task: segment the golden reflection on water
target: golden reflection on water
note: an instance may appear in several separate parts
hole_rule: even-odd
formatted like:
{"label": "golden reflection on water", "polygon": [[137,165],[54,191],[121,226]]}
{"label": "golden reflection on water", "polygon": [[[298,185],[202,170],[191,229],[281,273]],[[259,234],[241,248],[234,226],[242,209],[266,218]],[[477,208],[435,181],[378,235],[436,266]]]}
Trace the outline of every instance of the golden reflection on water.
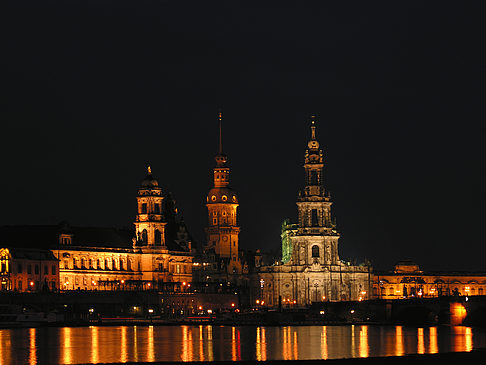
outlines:
{"label": "golden reflection on water", "polygon": [[283,332],[283,339],[282,346],[283,351],[282,352],[284,361],[285,360],[292,360],[291,343],[291,328],[287,326],[282,328]]}
{"label": "golden reflection on water", "polygon": [[322,327],[321,338],[321,358],[325,360],[328,358],[328,354],[327,337],[327,327],[325,326]]}
{"label": "golden reflection on water", "polygon": [[[441,346],[440,351],[470,351],[475,347],[486,347],[486,332],[462,326],[446,328],[433,327],[427,328],[416,328],[397,326],[313,326],[259,327],[211,326],[200,325],[198,326],[141,326],[58,328],[35,328],[0,330],[0,364],[20,363],[25,364],[36,364],[42,359],[47,363],[85,363],[181,361],[208,361],[223,360],[230,361],[255,360],[259,361],[280,360],[329,359],[357,357],[364,358],[372,356],[401,356],[414,353],[422,354],[439,352],[439,342]],[[48,348],[41,347],[44,338],[49,339]]]}
{"label": "golden reflection on water", "polygon": [[64,327],[61,331],[61,342],[62,340],[61,349],[61,353],[62,353],[61,357],[64,364],[72,364],[73,362],[72,346],[71,342],[72,336],[72,328],[68,327]]}
{"label": "golden reflection on water", "polygon": [[[237,361],[241,360],[241,353],[240,330],[235,327],[232,327],[232,361]],[[257,354],[258,352],[258,338],[259,334],[257,329]],[[265,329],[263,327],[263,331],[262,340],[265,341],[264,339],[265,333],[264,334]],[[264,357],[266,358],[266,351]]]}
{"label": "golden reflection on water", "polygon": [[208,357],[207,361],[214,361],[213,348],[213,340],[212,333],[213,328],[210,324],[208,327],[207,325],[207,340],[208,338],[207,345],[207,351]]}
{"label": "golden reflection on water", "polygon": [[[137,326],[134,326],[133,329],[133,343],[134,357],[134,361],[137,362],[139,361],[138,356],[138,346],[137,337],[138,339],[137,332]],[[128,357],[127,348],[127,343],[125,340],[125,347],[124,345],[125,352],[125,356]],[[126,333],[125,331],[125,335],[126,337]],[[127,328],[125,327],[124,327],[125,329]]]}
{"label": "golden reflection on water", "polygon": [[97,363],[99,362],[99,358],[98,335],[99,328],[96,326],[91,326],[89,327],[91,338],[91,360],[90,358],[91,363]]}
{"label": "golden reflection on water", "polygon": [[472,329],[470,327],[458,326],[453,327],[453,334],[454,351],[459,352],[467,352],[472,351],[473,347]]}
{"label": "golden reflection on water", "polygon": [[11,335],[9,330],[0,330],[0,363],[6,362],[4,363],[8,364],[11,363]]}
{"label": "golden reflection on water", "polygon": [[359,351],[359,356],[362,357],[368,357],[369,355],[368,333],[368,326],[362,326],[360,329]]}
{"label": "golden reflection on water", "polygon": [[[147,362],[153,362],[155,361],[154,342],[154,327],[149,325],[147,333],[148,339]],[[192,344],[192,331],[191,333],[191,346]]]}
{"label": "golden reflection on water", "polygon": [[29,331],[29,364],[33,365],[37,363],[37,356],[36,337],[36,328],[30,328]]}
{"label": "golden reflection on water", "polygon": [[193,361],[193,343],[192,330],[193,329],[188,326],[182,326],[182,350],[181,357],[182,361],[186,362],[189,361]]}
{"label": "golden reflection on water", "polygon": [[424,354],[425,352],[425,346],[424,333],[424,329],[422,328],[418,328],[417,331],[417,353],[420,354]]}
{"label": "golden reflection on water", "polygon": [[395,355],[398,356],[403,356],[404,354],[403,334],[403,330],[402,326],[396,326],[396,332],[395,337],[396,335],[395,342]]}
{"label": "golden reflection on water", "polygon": [[438,353],[438,344],[437,331],[437,327],[430,327],[429,330],[429,353],[434,354],[434,353]]}

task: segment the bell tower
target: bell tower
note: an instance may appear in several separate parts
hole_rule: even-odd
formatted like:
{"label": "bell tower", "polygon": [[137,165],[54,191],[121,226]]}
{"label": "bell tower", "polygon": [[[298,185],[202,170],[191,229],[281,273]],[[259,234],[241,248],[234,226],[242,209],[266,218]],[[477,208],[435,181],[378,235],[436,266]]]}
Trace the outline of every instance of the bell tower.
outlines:
{"label": "bell tower", "polygon": [[[311,117],[311,136],[306,148],[304,165],[305,177],[305,183],[303,191],[300,192],[297,200],[298,214],[298,222],[296,235],[292,239],[293,243],[299,247],[293,247],[293,260],[303,264],[319,263],[323,265],[337,265],[339,260],[338,251],[338,241],[339,235],[335,229],[335,225],[331,218],[331,207],[332,203],[329,194],[326,193],[323,181],[323,154],[316,136],[316,127],[315,116]],[[299,258],[294,256],[298,254]]]}
{"label": "bell tower", "polygon": [[136,229],[136,239],[135,246],[142,246],[153,247],[160,246],[165,246],[165,228],[166,222],[163,222],[162,207],[163,198],[162,193],[162,189],[158,186],[158,182],[152,175],[151,167],[148,165],[147,175],[141,183],[141,186],[138,191],[137,200],[138,209],[134,224]]}
{"label": "bell tower", "polygon": [[237,225],[237,214],[238,200],[235,192],[229,186],[229,181],[230,169],[226,164],[228,160],[227,156],[223,153],[222,144],[222,115],[220,111],[218,115],[219,127],[219,151],[215,158],[216,166],[213,170],[213,188],[208,192],[206,205],[208,210],[208,226],[206,229],[207,238],[206,251],[213,250],[218,257],[226,262],[228,272],[241,272],[241,265],[239,261],[238,248],[238,237],[240,229]]}

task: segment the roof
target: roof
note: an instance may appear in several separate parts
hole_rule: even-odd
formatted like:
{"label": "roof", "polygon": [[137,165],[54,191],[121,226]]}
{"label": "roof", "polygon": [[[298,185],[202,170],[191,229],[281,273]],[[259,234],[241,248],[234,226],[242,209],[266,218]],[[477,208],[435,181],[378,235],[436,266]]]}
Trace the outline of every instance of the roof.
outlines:
{"label": "roof", "polygon": [[59,225],[32,225],[4,226],[0,227],[0,246],[11,247],[24,247],[49,249],[54,248],[59,246],[59,236],[61,233],[72,234],[73,238],[72,246],[100,247],[127,248],[132,247],[133,230],[127,229],[120,229],[109,227],[68,227],[64,223]]}
{"label": "roof", "polygon": [[10,255],[15,259],[23,259],[41,261],[57,261],[57,259],[50,250],[35,249],[27,248],[9,248]]}
{"label": "roof", "polygon": [[[51,249],[58,248],[60,244],[59,238],[61,234],[67,234],[72,235],[72,244],[69,246],[88,247],[111,248],[132,248],[135,235],[135,229],[107,227],[88,227],[68,226],[65,222],[58,225],[34,225],[0,226],[0,247],[8,247],[42,249]],[[194,242],[188,231],[184,222],[169,221],[166,227],[166,246],[171,251],[190,251],[184,242],[190,241]]]}

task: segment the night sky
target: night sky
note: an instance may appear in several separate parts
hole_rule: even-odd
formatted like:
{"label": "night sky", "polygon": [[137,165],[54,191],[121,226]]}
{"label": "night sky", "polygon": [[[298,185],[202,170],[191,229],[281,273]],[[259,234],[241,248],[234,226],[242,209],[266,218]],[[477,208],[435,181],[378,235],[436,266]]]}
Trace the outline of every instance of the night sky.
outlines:
{"label": "night sky", "polygon": [[292,2],[119,0],[7,1],[0,5],[0,42],[1,194],[0,224],[55,224],[65,220],[76,225],[131,227],[136,212],[136,191],[149,163],[163,190],[172,192],[192,235],[202,244],[206,222],[205,198],[212,185],[212,170],[218,147],[217,111],[223,110],[223,148],[229,159],[232,186],[239,196],[240,248],[272,250],[278,247],[281,222],[286,216],[296,221],[296,197],[303,184],[303,158],[310,132],[310,115],[317,115],[318,135],[325,159],[325,186],[334,200],[333,211],[340,233],[340,257],[349,261],[369,259],[376,269],[390,269],[399,260],[412,259],[426,270],[486,270],[484,228],[486,195],[485,151],[484,144],[486,62],[485,58],[486,12],[479,2],[431,2],[299,1]]}

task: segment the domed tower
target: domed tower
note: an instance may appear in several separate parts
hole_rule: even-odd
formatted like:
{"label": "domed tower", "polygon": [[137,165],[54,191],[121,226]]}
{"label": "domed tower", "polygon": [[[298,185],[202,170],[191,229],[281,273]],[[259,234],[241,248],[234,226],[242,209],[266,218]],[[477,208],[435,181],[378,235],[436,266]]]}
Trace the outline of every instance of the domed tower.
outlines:
{"label": "domed tower", "polygon": [[231,272],[235,271],[239,272],[241,268],[238,255],[238,237],[240,229],[237,225],[237,214],[238,200],[235,192],[229,186],[229,179],[230,169],[226,164],[228,160],[227,156],[222,152],[222,117],[220,112],[218,116],[219,122],[219,153],[215,156],[216,166],[213,170],[214,187],[207,194],[208,226],[206,229],[207,237],[206,251],[214,250],[214,253],[227,262],[227,269]]}
{"label": "domed tower", "polygon": [[158,182],[152,175],[151,169],[149,165],[147,175],[141,183],[141,186],[138,191],[137,200],[138,209],[135,221],[136,235],[136,246],[148,246],[152,247],[157,246],[165,246],[165,228],[166,222],[163,222],[162,207],[162,203],[164,198],[162,195],[162,189],[158,186]]}

